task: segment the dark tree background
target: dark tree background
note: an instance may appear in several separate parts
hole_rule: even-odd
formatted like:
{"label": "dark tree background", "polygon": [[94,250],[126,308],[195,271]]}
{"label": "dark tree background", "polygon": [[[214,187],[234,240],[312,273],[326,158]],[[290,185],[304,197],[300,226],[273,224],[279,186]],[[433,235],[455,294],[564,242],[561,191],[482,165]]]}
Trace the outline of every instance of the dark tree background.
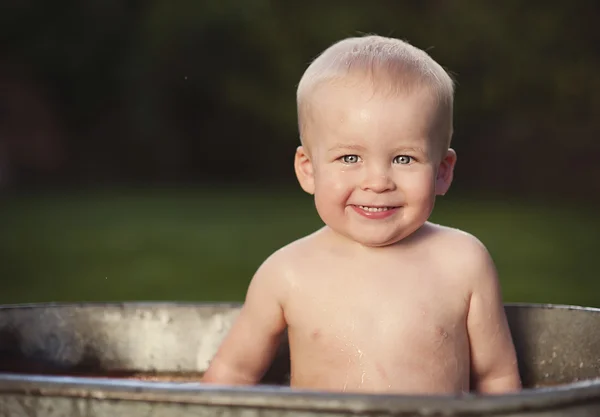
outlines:
{"label": "dark tree background", "polygon": [[595,199],[600,188],[600,104],[599,3],[590,0],[542,2],[504,1],[352,1],[186,0],[176,1],[60,0],[52,1],[3,0],[0,10],[0,180],[5,188],[105,183],[202,182],[293,182],[291,160],[298,139],[295,117],[295,86],[310,60],[331,43],[351,34],[375,33],[403,38],[426,50],[454,74],[457,81],[455,147],[460,154],[455,188],[485,192]]}
{"label": "dark tree background", "polygon": [[600,230],[598,211],[600,184],[600,34],[600,1],[387,0],[373,1],[341,0],[1,0],[0,11],[0,303],[49,301],[168,300],[220,301],[242,300],[251,276],[266,257],[276,249],[322,226],[310,197],[301,192],[293,175],[293,155],[298,142],[295,102],[295,88],[308,63],[326,47],[344,37],[372,33],[400,37],[426,50],[453,74],[457,82],[454,144],[460,158],[451,192],[437,201],[432,220],[473,233],[488,247],[499,270],[506,301],[572,304],[600,307],[600,285],[596,264]]}

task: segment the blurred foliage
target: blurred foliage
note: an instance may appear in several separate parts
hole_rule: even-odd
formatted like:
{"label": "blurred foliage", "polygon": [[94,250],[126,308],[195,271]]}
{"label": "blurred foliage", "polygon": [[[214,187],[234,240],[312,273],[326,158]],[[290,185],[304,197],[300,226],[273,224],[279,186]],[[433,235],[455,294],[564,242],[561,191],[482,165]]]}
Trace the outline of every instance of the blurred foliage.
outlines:
{"label": "blurred foliage", "polygon": [[[311,201],[299,191],[259,190],[261,184],[280,181],[294,187],[292,157],[297,141],[295,88],[309,61],[330,44],[346,36],[374,33],[402,38],[426,50],[454,75],[457,82],[455,147],[459,155],[456,180],[448,199],[440,200],[433,219],[474,233],[488,246],[498,265],[507,301],[550,302],[600,306],[594,260],[600,225],[592,205],[565,204],[570,198],[597,199],[600,189],[600,119],[600,67],[598,18],[600,3],[584,0],[573,2],[474,1],[360,1],[211,0],[149,1],[85,0],[4,0],[0,8],[0,186],[22,187],[49,184],[196,181],[207,185],[190,190],[131,191],[38,196],[0,197],[0,277],[10,277],[11,285],[3,287],[0,302],[124,300],[128,299],[241,300],[251,275],[266,256],[280,246],[320,226]],[[544,197],[542,203],[517,198],[517,194]],[[252,182],[243,189],[216,184]],[[487,198],[503,192],[511,198]]]}
{"label": "blurred foliage", "polygon": [[[175,300],[184,301],[242,301],[250,279],[260,264],[276,249],[318,228],[321,224],[311,198],[299,190],[195,187],[187,189],[131,189],[24,196],[6,199],[0,208],[0,276],[6,280],[0,293],[0,303],[67,301]],[[433,220],[473,233],[486,244],[498,267],[506,302],[525,302],[571,304],[600,307],[600,282],[597,278],[595,258],[600,222],[594,210],[573,205],[557,204],[551,207],[541,203],[461,197],[438,199]]]}
{"label": "blurred foliage", "polygon": [[[480,190],[541,195],[560,191],[561,197],[595,198],[600,190],[599,140],[600,90],[597,19],[600,3],[587,0],[573,2],[473,1],[381,1],[369,3],[356,1],[194,0],[166,1],[69,0],[5,0],[0,7],[0,85],[17,91],[0,97],[0,131],[15,183],[143,180],[288,180],[292,178],[291,160],[297,141],[295,114],[295,86],[310,60],[328,45],[344,37],[367,32],[401,37],[424,49],[455,75],[457,87],[455,147],[459,153],[456,186]],[[26,156],[37,147],[18,148],[33,137],[46,139],[57,150],[56,163],[43,165]],[[18,105],[19,91],[30,91],[43,108],[51,109],[58,133],[43,136],[43,122],[34,105]]]}

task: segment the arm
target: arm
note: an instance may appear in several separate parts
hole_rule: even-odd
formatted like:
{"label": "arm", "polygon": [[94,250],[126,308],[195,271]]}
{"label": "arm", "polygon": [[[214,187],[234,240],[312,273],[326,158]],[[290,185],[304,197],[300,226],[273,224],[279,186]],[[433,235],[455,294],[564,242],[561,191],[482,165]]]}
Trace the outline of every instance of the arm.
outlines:
{"label": "arm", "polygon": [[474,251],[475,255],[471,260],[469,268],[472,280],[472,290],[467,321],[468,332],[471,348],[471,364],[473,388],[482,393],[504,393],[517,391],[521,389],[521,383],[514,345],[506,317],[496,270],[492,260],[487,251],[477,240]]}
{"label": "arm", "polygon": [[268,259],[256,273],[249,286],[245,302],[235,322],[216,353],[203,377],[202,382],[229,385],[249,385],[256,384],[262,377],[273,359],[286,326],[281,303],[281,278],[275,271],[271,263]]}

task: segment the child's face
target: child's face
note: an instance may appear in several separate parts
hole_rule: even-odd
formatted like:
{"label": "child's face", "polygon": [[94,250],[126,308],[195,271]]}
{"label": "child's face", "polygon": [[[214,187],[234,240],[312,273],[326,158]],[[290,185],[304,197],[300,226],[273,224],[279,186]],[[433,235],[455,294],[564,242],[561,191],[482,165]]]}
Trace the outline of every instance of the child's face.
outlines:
{"label": "child's face", "polygon": [[304,190],[314,195],[317,211],[324,222],[338,233],[367,246],[380,246],[392,244],[413,233],[427,221],[433,209],[436,195],[445,193],[450,184],[455,160],[455,151],[442,149],[444,124],[439,105],[424,88],[405,95],[387,96],[376,93],[364,83],[349,85],[330,85],[319,87],[311,101],[315,104],[304,140],[305,146],[298,149],[295,162],[297,175]]}

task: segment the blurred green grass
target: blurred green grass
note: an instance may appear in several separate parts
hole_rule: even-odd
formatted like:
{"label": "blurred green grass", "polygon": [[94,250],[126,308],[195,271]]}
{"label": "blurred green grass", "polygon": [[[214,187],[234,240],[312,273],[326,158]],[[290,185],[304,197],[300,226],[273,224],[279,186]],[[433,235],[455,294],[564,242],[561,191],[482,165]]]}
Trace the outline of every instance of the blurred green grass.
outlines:
{"label": "blurred green grass", "polygon": [[[242,301],[251,276],[263,260],[277,248],[319,227],[321,223],[310,198],[299,191],[209,186],[190,189],[144,189],[96,191],[13,196],[0,198],[0,303],[63,301],[175,300],[184,301]],[[464,196],[439,199],[432,220],[472,232],[487,245],[495,260],[501,276],[505,301],[571,304],[600,307],[600,283],[596,271],[596,253],[600,224],[592,208]]]}

